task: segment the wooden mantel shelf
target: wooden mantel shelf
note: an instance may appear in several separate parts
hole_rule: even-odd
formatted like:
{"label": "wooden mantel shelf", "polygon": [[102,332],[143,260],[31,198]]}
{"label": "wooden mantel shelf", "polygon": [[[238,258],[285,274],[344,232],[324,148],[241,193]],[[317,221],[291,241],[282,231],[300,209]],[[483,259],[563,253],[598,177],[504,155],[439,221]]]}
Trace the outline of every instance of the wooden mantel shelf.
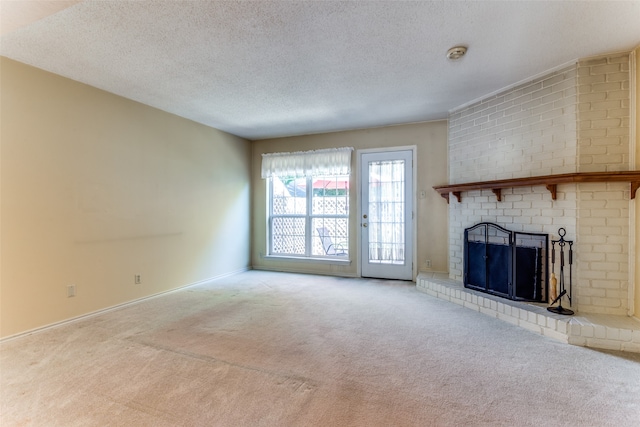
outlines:
{"label": "wooden mantel shelf", "polygon": [[454,195],[460,203],[461,199],[461,193],[465,191],[489,189],[496,195],[498,201],[501,201],[501,193],[502,189],[516,187],[544,185],[550,192],[553,200],[556,200],[557,188],[557,184],[574,183],[609,182],[630,182],[630,198],[634,200],[636,191],[640,186],[640,171],[623,171],[621,172],[604,172],[582,173],[575,173],[518,178],[499,180],[468,183],[437,186],[432,187],[449,203],[449,197],[450,193]]}

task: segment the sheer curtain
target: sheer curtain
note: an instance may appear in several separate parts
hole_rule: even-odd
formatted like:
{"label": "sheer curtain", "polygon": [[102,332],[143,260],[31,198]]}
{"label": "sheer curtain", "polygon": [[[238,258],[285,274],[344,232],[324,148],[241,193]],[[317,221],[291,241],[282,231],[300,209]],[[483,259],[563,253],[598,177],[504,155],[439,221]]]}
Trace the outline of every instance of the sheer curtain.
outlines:
{"label": "sheer curtain", "polygon": [[268,153],[262,155],[262,164],[261,175],[263,179],[275,176],[312,176],[335,175],[346,175],[350,174],[351,154],[353,147],[344,147],[300,152]]}

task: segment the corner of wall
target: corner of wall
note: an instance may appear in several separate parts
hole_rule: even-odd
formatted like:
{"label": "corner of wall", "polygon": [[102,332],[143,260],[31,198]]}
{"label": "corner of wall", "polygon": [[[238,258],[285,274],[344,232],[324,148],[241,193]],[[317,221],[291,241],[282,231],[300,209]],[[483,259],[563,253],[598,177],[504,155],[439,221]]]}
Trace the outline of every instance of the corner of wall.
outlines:
{"label": "corner of wall", "polygon": [[[635,90],[631,91],[632,100],[630,105],[632,130],[631,137],[631,148],[633,153],[632,160],[632,168],[636,170],[640,170],[640,62],[640,45],[632,53],[631,69],[633,73],[632,80],[632,86]],[[633,310],[630,314],[640,319],[640,197],[636,194],[635,202],[632,206],[632,219],[631,226],[635,231],[635,244],[631,251],[630,257],[632,265],[636,266],[630,270],[636,272],[633,278],[633,292],[630,296],[634,301]]]}

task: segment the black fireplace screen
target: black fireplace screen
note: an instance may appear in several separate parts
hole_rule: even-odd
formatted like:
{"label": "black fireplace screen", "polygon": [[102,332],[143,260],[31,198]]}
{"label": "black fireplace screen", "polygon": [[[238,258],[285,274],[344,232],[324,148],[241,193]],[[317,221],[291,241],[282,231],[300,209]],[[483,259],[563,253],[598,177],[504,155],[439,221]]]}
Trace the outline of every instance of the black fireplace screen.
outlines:
{"label": "black fireplace screen", "polygon": [[464,286],[470,288],[516,300],[547,302],[548,235],[510,231],[495,224],[489,223],[481,223],[464,230]]}

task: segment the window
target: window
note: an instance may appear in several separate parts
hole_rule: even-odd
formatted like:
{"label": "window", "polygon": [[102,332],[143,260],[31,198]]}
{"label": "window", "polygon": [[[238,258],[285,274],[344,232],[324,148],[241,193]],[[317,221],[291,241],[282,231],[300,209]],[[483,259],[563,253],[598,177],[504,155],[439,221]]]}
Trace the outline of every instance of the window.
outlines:
{"label": "window", "polygon": [[339,256],[344,257],[348,255],[349,179],[349,175],[298,177],[293,176],[283,177],[271,177],[270,182],[271,199],[269,217],[270,244],[269,253],[273,255],[317,256]]}
{"label": "window", "polygon": [[299,153],[283,153],[263,155],[263,177],[268,179],[269,216],[268,221],[268,251],[270,255],[320,258],[321,257],[348,259],[349,237],[349,179],[350,153],[352,149],[336,149]]}

